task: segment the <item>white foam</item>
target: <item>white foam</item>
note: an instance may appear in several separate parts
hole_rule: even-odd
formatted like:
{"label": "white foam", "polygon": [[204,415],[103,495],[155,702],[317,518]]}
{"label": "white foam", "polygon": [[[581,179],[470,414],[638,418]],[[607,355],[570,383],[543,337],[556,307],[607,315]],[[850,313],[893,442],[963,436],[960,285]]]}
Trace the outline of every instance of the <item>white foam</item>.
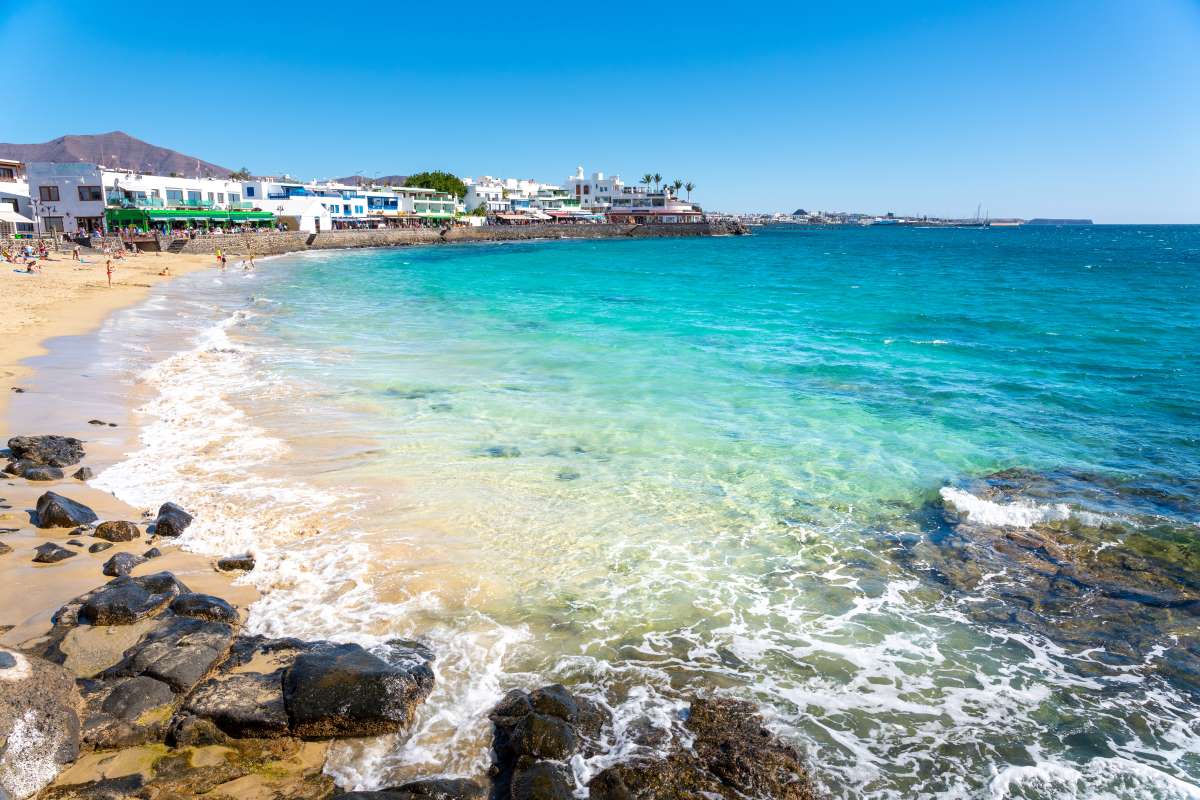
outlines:
{"label": "white foam", "polygon": [[939,491],[943,500],[961,514],[965,515],[971,522],[987,525],[1027,528],[1039,523],[1070,519],[1073,513],[1067,504],[1040,505],[1022,502],[1003,504],[980,498],[964,490],[953,487],[944,487]]}

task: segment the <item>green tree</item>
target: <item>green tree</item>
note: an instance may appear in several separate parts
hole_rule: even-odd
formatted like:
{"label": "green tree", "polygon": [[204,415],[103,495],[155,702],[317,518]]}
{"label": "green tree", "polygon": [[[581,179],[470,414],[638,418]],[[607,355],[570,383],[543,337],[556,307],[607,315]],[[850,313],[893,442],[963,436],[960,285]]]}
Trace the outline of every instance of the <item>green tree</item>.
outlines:
{"label": "green tree", "polygon": [[471,211],[470,214],[471,216],[482,217],[486,217],[488,214],[488,210],[486,204],[481,204]]}
{"label": "green tree", "polygon": [[450,173],[442,171],[426,171],[408,177],[404,185],[410,187],[426,188],[448,193],[460,198],[466,194],[466,187],[462,180]]}
{"label": "green tree", "polygon": [[684,183],[681,179],[676,179],[672,182],[671,187],[676,196],[681,188],[683,187]]}
{"label": "green tree", "polygon": [[647,192],[649,192],[649,188],[654,179],[654,174],[647,173],[643,175],[641,182],[646,185]]}
{"label": "green tree", "polygon": [[691,182],[687,182],[683,187],[687,193],[687,198],[690,203],[690,196],[691,192],[695,189],[695,185]]}
{"label": "green tree", "polygon": [[242,168],[233,172],[229,175],[229,179],[239,181],[246,181],[250,180],[252,176],[249,170],[244,165]]}
{"label": "green tree", "polygon": [[656,173],[652,176],[655,184],[655,190],[657,193],[660,189],[660,185],[662,181],[662,175]]}

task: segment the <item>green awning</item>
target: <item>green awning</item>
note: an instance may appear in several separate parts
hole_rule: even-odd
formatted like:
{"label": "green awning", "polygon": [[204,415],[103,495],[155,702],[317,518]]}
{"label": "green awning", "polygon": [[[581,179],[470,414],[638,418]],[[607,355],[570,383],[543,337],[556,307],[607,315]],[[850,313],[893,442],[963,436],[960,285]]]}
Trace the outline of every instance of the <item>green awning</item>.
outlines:
{"label": "green awning", "polygon": [[109,222],[117,224],[141,223],[157,221],[213,221],[236,222],[271,221],[275,219],[273,212],[257,211],[239,211],[180,209],[106,209],[106,217]]}

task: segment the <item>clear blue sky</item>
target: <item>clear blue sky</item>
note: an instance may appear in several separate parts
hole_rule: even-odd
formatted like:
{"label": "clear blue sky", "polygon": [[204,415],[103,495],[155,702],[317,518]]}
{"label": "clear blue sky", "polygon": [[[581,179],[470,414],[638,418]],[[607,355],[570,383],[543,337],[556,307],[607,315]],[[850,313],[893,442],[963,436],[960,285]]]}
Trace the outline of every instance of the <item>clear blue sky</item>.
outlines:
{"label": "clear blue sky", "polygon": [[969,215],[980,202],[994,216],[1088,216],[1107,221],[1200,222],[1200,0],[1041,0],[1037,2],[675,3],[308,3],[100,3],[93,0],[0,0],[5,106],[23,113],[0,117],[0,141],[35,142],[65,134],[120,131],[227,166],[310,177],[444,170],[561,181],[578,163],[635,180],[646,171],[696,182],[696,198],[711,209],[752,211],[810,209]]}

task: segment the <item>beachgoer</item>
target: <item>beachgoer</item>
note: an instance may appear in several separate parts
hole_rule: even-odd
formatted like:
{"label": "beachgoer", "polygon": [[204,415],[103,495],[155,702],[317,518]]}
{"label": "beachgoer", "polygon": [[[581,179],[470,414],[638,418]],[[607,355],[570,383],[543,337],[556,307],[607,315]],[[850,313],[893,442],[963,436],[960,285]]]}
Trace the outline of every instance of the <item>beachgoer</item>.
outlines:
{"label": "beachgoer", "polygon": [[216,248],[215,253],[216,260],[223,265],[223,256],[221,248]]}
{"label": "beachgoer", "polygon": [[80,261],[80,247],[78,244],[74,244],[72,251],[72,257],[74,261]]}
{"label": "beachgoer", "polygon": [[112,277],[114,269],[111,257],[106,262],[106,268],[107,278],[109,289],[112,285]]}
{"label": "beachgoer", "polygon": [[160,276],[170,276],[169,268],[169,264],[164,266],[162,270],[157,274]]}

